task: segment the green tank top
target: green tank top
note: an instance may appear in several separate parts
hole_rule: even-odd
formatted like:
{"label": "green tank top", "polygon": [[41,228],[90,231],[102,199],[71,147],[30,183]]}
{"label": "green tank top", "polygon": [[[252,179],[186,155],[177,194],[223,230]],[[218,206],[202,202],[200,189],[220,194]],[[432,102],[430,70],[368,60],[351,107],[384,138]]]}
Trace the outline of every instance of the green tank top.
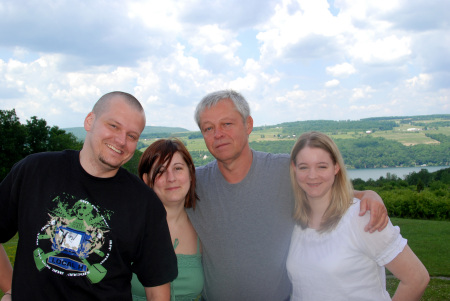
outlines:
{"label": "green tank top", "polygon": [[[204,283],[203,267],[202,267],[199,238],[197,236],[197,253],[192,255],[180,254],[176,254],[178,270],[178,276],[171,284],[171,301],[189,301],[200,300],[200,298]],[[139,281],[135,273],[133,275],[131,283],[132,287],[132,293],[133,301],[146,300],[145,290],[143,286]],[[174,250],[178,246],[179,242],[176,238],[174,244]]]}

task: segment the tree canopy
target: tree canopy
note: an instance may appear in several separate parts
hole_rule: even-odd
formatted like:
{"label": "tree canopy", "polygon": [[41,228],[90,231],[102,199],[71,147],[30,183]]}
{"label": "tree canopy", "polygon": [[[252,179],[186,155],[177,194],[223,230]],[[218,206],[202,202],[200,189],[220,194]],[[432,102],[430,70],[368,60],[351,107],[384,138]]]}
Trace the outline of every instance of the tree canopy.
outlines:
{"label": "tree canopy", "polygon": [[14,108],[11,110],[0,110],[0,181],[6,176],[14,164],[30,154],[48,151],[56,151],[68,149],[80,150],[82,147],[82,142],[78,140],[72,133],[67,133],[56,126],[50,127],[44,119],[38,119],[35,115],[31,119],[26,121],[26,124],[21,124]]}

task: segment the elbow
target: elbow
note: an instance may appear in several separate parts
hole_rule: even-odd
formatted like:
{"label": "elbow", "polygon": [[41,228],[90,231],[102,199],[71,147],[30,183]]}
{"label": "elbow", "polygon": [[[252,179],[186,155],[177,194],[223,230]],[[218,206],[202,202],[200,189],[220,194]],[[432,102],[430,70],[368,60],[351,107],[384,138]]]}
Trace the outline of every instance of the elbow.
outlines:
{"label": "elbow", "polygon": [[425,273],[422,280],[422,284],[424,288],[425,289],[428,285],[430,280],[430,276],[428,272],[425,269]]}
{"label": "elbow", "polygon": [[424,266],[422,270],[419,274],[418,272],[413,287],[414,287],[423,294],[430,281],[430,277],[428,272]]}
{"label": "elbow", "polygon": [[430,280],[430,276],[425,266],[422,263],[422,268],[419,270],[421,270],[420,275],[420,286],[421,284],[424,288],[424,290],[427,286]]}

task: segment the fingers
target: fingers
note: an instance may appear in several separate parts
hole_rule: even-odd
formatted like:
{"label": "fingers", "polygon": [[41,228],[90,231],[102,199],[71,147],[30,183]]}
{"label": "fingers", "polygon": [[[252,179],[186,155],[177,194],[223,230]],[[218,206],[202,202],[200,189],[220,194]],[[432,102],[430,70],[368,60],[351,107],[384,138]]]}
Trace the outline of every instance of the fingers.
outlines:
{"label": "fingers", "polygon": [[384,221],[384,222],[378,229],[378,231],[382,231],[388,224],[389,222],[389,216],[386,214]]}
{"label": "fingers", "polygon": [[388,217],[386,208],[384,207],[378,207],[378,209],[376,210],[371,210],[370,213],[370,220],[368,224],[366,226],[364,230],[368,232],[372,233],[378,230],[378,231],[382,231],[387,225],[389,221],[389,217]]}
{"label": "fingers", "polygon": [[[367,205],[367,201],[364,199],[362,200],[360,200],[360,209],[359,216],[362,216],[366,214],[364,213],[366,213],[368,209]],[[372,222],[372,218],[371,216],[371,220]]]}
{"label": "fingers", "polygon": [[378,218],[378,215],[376,210],[371,210],[370,213],[370,218],[369,223],[365,226],[364,230],[367,232],[373,233],[375,231],[374,228],[375,224],[376,226],[376,222]]}

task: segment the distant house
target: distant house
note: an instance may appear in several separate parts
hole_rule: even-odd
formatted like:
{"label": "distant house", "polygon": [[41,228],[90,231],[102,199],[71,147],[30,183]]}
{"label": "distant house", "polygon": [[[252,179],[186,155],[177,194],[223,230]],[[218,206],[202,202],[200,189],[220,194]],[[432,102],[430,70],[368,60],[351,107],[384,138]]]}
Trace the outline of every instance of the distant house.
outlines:
{"label": "distant house", "polygon": [[410,132],[417,132],[421,130],[422,129],[416,128],[408,128],[407,131]]}
{"label": "distant house", "polygon": [[366,131],[366,134],[371,134],[372,132],[373,131],[370,130]]}

